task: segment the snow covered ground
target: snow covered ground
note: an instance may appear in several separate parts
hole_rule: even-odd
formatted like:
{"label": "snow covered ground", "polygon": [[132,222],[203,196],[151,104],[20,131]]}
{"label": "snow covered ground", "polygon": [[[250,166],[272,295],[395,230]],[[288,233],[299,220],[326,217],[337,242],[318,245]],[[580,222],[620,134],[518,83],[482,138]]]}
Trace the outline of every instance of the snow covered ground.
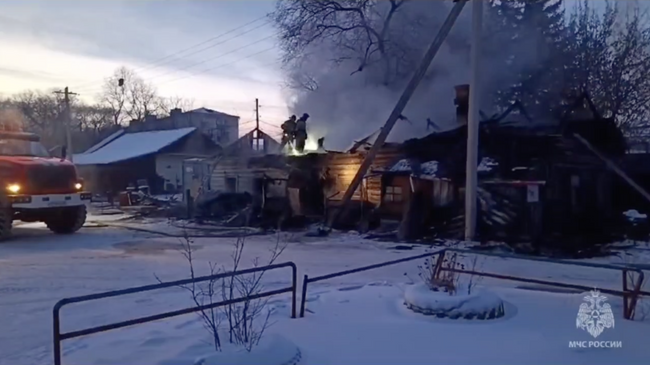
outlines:
{"label": "snow covered ground", "polygon": [[[650,329],[647,323],[626,322],[620,317],[621,307],[615,304],[616,326],[604,332],[597,340],[619,342],[623,348],[570,348],[570,341],[593,341],[592,337],[584,331],[575,328],[576,314],[583,296],[579,294],[556,294],[507,289],[500,289],[496,292],[507,302],[505,318],[489,321],[472,321],[435,319],[411,312],[403,306],[403,286],[369,285],[317,291],[311,295],[309,305],[310,312],[304,319],[289,319],[289,300],[274,303],[278,310],[267,336],[280,335],[297,345],[302,353],[302,364],[328,365],[358,363],[387,364],[514,364],[646,364],[650,351],[645,343]],[[200,357],[213,352],[209,342],[210,338],[197,317],[189,316],[117,331],[71,342],[66,351],[67,364],[130,364],[141,363],[165,365],[192,365]],[[277,359],[278,364],[290,357]]]}
{"label": "snow covered ground", "polygon": [[[650,331],[648,323],[632,323],[622,320],[620,299],[612,298],[617,326],[601,335],[607,340],[622,341],[624,349],[568,349],[568,340],[590,340],[589,334],[575,328],[575,318],[583,295],[515,290],[516,283],[484,279],[481,283],[496,291],[513,309],[502,319],[487,323],[451,323],[422,317],[408,311],[402,304],[404,283],[417,280],[417,261],[334,279],[310,285],[307,319],[286,319],[289,312],[287,297],[278,297],[274,304],[278,309],[274,325],[267,334],[279,334],[297,344],[304,355],[303,364],[379,363],[420,363],[463,364],[479,361],[486,364],[535,363],[606,363],[635,364],[647,359],[650,351],[643,346]],[[29,224],[16,228],[17,239],[0,244],[0,364],[48,364],[52,362],[51,310],[55,302],[62,298],[155,283],[157,275],[164,281],[188,278],[189,272],[187,262],[178,250],[183,246],[178,239],[110,228],[85,228],[74,236],[54,236],[41,226]],[[64,341],[64,364],[115,364],[120,363],[177,364],[196,358],[205,347],[201,342],[207,334],[194,314],[177,318],[72,340]],[[319,275],[422,253],[427,249],[395,250],[395,244],[366,241],[353,234],[336,234],[326,238],[309,238],[289,235],[282,238],[289,245],[278,262],[293,261],[298,265],[300,275]],[[69,306],[62,310],[62,328],[65,332],[191,306],[187,293],[178,288]],[[479,270],[579,283],[601,288],[620,288],[620,274],[607,271],[497,258],[479,260]],[[207,260],[229,266],[233,238],[196,238],[197,276],[208,272]],[[276,238],[272,236],[258,236],[247,239],[244,262],[249,263],[255,257],[266,257]],[[264,282],[269,288],[289,285],[290,270],[268,272]],[[640,247],[633,256],[647,262],[650,252]],[[593,261],[623,261],[616,258],[604,258]],[[380,281],[384,286],[367,286]]]}

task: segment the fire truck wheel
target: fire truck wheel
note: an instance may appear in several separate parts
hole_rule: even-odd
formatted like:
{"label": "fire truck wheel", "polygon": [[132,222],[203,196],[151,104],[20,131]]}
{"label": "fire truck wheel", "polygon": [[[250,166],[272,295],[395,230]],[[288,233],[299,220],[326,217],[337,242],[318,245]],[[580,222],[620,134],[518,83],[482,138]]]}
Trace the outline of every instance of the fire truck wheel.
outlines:
{"label": "fire truck wheel", "polygon": [[87,212],[85,204],[74,208],[69,208],[63,213],[49,219],[45,220],[47,227],[53,232],[57,234],[72,234],[79,230],[85,224]]}
{"label": "fire truck wheel", "polygon": [[0,240],[4,240],[10,237],[11,233],[13,218],[13,212],[9,209],[4,209],[0,208]]}

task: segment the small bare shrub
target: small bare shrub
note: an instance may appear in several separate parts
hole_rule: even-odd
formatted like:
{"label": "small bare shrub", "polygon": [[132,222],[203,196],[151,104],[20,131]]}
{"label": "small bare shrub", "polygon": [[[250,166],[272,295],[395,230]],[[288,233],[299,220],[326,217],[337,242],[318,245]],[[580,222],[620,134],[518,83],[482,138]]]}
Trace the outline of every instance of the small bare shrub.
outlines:
{"label": "small bare shrub", "polygon": [[[265,298],[249,299],[243,302],[225,306],[223,310],[228,322],[230,342],[243,346],[249,351],[258,344],[269,325],[269,320],[272,310],[268,308],[269,297]],[[240,298],[249,298],[264,292],[264,287],[261,282],[266,271],[260,271],[251,274],[235,276],[222,280],[221,294],[224,301]],[[282,244],[278,233],[275,245],[269,249],[269,258],[262,265],[258,256],[252,260],[252,267],[260,267],[274,264],[286,248],[286,244]],[[236,240],[231,258],[233,263],[232,271],[237,271],[240,267],[245,245],[245,237],[241,237]]]}
{"label": "small bare shrub", "polygon": [[[273,311],[268,307],[269,298],[249,298],[264,292],[262,281],[265,270],[249,274],[233,276],[179,286],[189,292],[194,303],[198,307],[244,298],[244,301],[215,308],[201,310],[197,313],[201,318],[204,326],[211,335],[216,352],[222,350],[222,335],[225,331],[222,325],[226,324],[228,340],[231,344],[238,345],[250,351],[259,343],[265,331],[270,325],[270,317]],[[224,265],[219,268],[216,263],[208,262],[209,276],[240,270],[247,236],[241,236],[236,238],[231,255],[232,265],[229,271]],[[195,253],[193,247],[194,241],[184,232],[182,240],[183,246],[181,252],[189,264],[190,278],[195,280]],[[260,267],[274,264],[287,246],[281,242],[279,234],[275,243],[270,249],[270,257],[262,263],[258,256],[251,261],[252,267]]]}
{"label": "small bare shrub", "polygon": [[445,255],[442,264],[442,270],[438,271],[436,266],[437,262],[431,259],[426,259],[423,265],[418,266],[419,273],[418,276],[431,291],[448,293],[450,295],[456,295],[462,289],[466,289],[468,296],[483,278],[470,273],[467,282],[461,282],[461,274],[454,270],[468,270],[474,272],[476,271],[479,263],[479,258],[475,255],[470,259],[456,252]]}

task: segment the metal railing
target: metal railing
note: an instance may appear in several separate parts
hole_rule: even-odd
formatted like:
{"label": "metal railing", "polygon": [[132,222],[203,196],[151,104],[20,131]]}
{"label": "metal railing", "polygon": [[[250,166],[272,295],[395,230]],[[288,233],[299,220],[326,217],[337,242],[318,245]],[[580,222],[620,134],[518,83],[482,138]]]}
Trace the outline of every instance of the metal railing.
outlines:
{"label": "metal railing", "polygon": [[[62,356],[61,343],[65,340],[112,330],[192,313],[262,298],[292,292],[292,318],[296,318],[297,266],[292,262],[287,262],[267,266],[200,277],[131,288],[94,294],[63,299],[56,303],[53,310],[54,365],[61,365]],[[157,314],[95,327],[64,333],[60,332],[60,309],[66,305],[144,292],[214,280],[259,272],[264,272],[289,266],[292,270],[292,286],[268,291],[245,297],[234,299]]]}
{"label": "metal railing", "polygon": [[[640,289],[645,278],[642,270],[627,266],[607,264],[592,263],[540,258],[517,255],[501,254],[450,248],[444,248],[429,253],[381,263],[315,277],[304,276],[302,290],[300,314],[301,318],[305,316],[306,302],[308,284],[347,275],[375,269],[415,260],[437,256],[437,260],[435,264],[435,274],[437,275],[442,271],[450,271],[458,273],[529,283],[589,291],[594,288],[583,285],[513,276],[453,268],[443,266],[443,262],[447,252],[453,252],[470,255],[475,255],[549,263],[621,271],[623,290],[605,289],[598,289],[602,292],[623,297],[624,303],[624,318],[632,320],[638,299],[642,295],[650,296],[650,292],[645,292]],[[629,272],[637,274],[637,280],[628,276]],[[633,290],[628,287],[628,280],[632,281]]]}
{"label": "metal railing", "polygon": [[357,273],[406,262],[432,257],[440,254],[444,254],[445,249],[440,249],[440,250],[432,252],[390,261],[362,267],[320,276],[310,278],[308,275],[304,275],[302,290],[300,317],[303,318],[305,314],[307,291],[307,287],[309,283],[313,283],[351,274]]}
{"label": "metal railing", "polygon": [[[644,280],[644,274],[642,270],[632,267],[620,265],[583,262],[566,260],[550,259],[517,255],[512,255],[483,252],[479,252],[450,248],[445,252],[454,252],[466,254],[472,254],[491,257],[505,258],[565,265],[577,266],[591,268],[621,271],[622,277],[622,290],[617,290],[605,288],[599,288],[600,292],[623,297],[623,310],[624,318],[630,320],[634,319],[634,312],[639,296],[644,295],[650,295],[650,293],[640,290]],[[522,282],[563,288],[589,291],[595,289],[591,286],[530,278],[507,275],[445,267],[442,265],[445,255],[444,253],[438,257],[439,262],[435,265],[438,271],[448,271],[463,274],[474,275],[498,279]],[[637,276],[636,281],[627,274],[636,272]],[[631,280],[634,287],[631,291],[628,286],[628,280]]]}

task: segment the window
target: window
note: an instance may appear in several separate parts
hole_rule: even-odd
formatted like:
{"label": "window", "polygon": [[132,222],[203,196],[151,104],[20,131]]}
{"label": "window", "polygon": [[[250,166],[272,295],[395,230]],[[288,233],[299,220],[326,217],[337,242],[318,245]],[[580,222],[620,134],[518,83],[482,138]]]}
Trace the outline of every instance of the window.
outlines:
{"label": "window", "polygon": [[18,139],[0,139],[0,155],[7,156],[18,156],[41,157],[46,158],[50,156],[47,150],[40,142]]}
{"label": "window", "polygon": [[264,140],[261,136],[255,135],[254,136],[252,142],[252,147],[254,151],[264,151]]}
{"label": "window", "polygon": [[386,202],[401,202],[402,200],[402,188],[398,186],[387,186],[385,191],[384,200]]}
{"label": "window", "polygon": [[227,178],[225,179],[226,191],[229,192],[236,192],[237,190],[237,179],[235,178]]}

